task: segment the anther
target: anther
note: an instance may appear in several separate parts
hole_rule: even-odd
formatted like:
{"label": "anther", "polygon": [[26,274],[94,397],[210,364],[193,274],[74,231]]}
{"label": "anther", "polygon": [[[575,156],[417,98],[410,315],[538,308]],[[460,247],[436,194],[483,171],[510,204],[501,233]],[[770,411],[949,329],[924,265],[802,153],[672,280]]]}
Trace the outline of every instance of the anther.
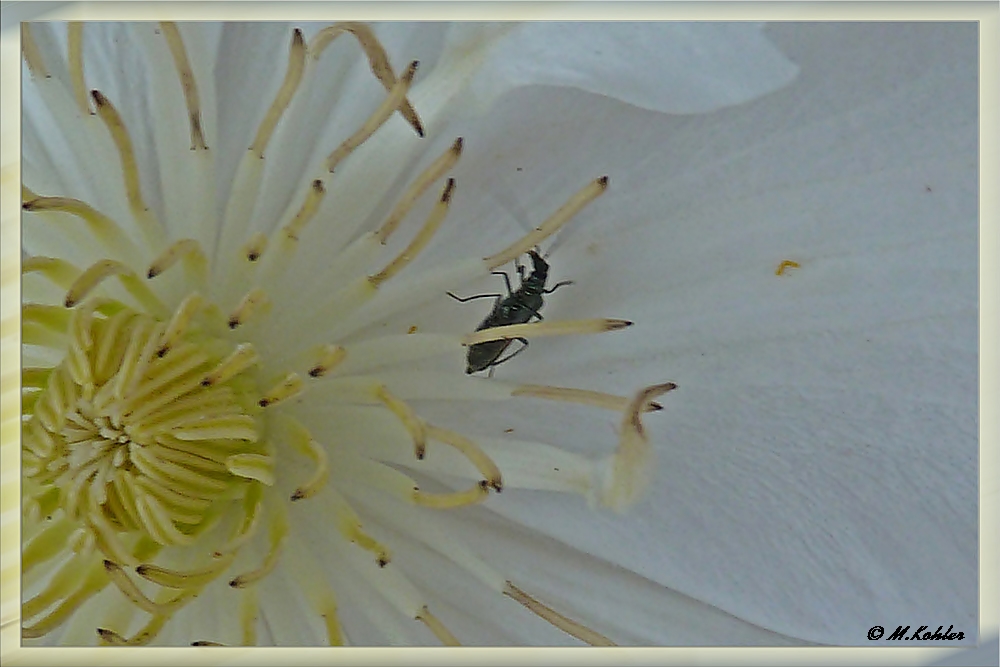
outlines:
{"label": "anther", "polygon": [[501,472],[498,466],[482,449],[471,440],[455,432],[428,424],[427,429],[427,436],[433,439],[453,447],[466,457],[472,464],[484,477],[489,486],[499,493],[503,488]]}
{"label": "anther", "polygon": [[112,276],[117,276],[125,289],[144,306],[154,312],[160,313],[165,312],[166,308],[150,289],[144,284],[130,268],[120,262],[108,259],[99,261],[84,271],[73,283],[66,295],[64,304],[66,308],[73,308],[81,301],[104,280]]}
{"label": "anther", "polygon": [[[524,396],[572,403],[616,411],[622,411],[626,409],[632,399],[601,392],[571,388],[527,384],[519,386],[511,391],[511,396]],[[656,411],[661,410],[663,406],[658,403],[651,401],[645,407],[645,411]]]}
{"label": "anther", "polygon": [[228,325],[230,329],[235,329],[245,323],[251,316],[270,303],[266,293],[263,289],[258,287],[253,289],[243,297],[240,303],[230,316],[228,320]]}
{"label": "anther", "polygon": [[461,645],[457,638],[430,612],[427,606],[423,606],[414,619],[422,622],[445,646],[459,646]]}
{"label": "anther", "polygon": [[455,179],[449,178],[438,202],[432,211],[423,227],[405,249],[380,272],[368,277],[369,283],[377,288],[383,283],[391,278],[408,265],[430,241],[446,216],[455,185]]}
{"label": "anther", "polygon": [[158,603],[149,599],[127,575],[120,565],[106,559],[102,562],[109,578],[130,601],[145,612],[154,615],[163,614],[175,608],[188,597],[182,593],[176,598],[166,602]]}
{"label": "anther", "polygon": [[304,227],[315,215],[323,198],[326,193],[323,183],[318,179],[313,181],[304,203],[291,222],[282,229],[286,238],[293,241],[299,241],[299,235]]}
{"label": "anther", "polygon": [[305,444],[309,457],[313,460],[315,467],[314,473],[306,483],[297,488],[290,498],[293,502],[311,497],[320,491],[326,484],[329,478],[330,471],[326,449],[310,437],[305,439]]}
{"label": "anther", "polygon": [[240,575],[230,580],[229,585],[234,588],[244,588],[253,584],[267,576],[274,568],[280,559],[281,551],[288,537],[288,529],[287,518],[282,511],[272,523],[269,537],[271,546],[261,566],[255,570]]}
{"label": "anther", "polygon": [[315,378],[322,377],[339,364],[346,358],[347,352],[345,348],[337,345],[325,345],[322,350],[318,361],[312,366],[308,372],[309,376]]}
{"label": "anther", "polygon": [[258,402],[259,407],[264,408],[289,399],[299,395],[304,391],[304,383],[301,377],[296,373],[289,373],[287,376],[265,394]]}
{"label": "anther", "polygon": [[788,268],[800,268],[801,266],[799,263],[792,260],[783,260],[779,265],[775,271],[775,275],[783,275]]}
{"label": "anther", "polygon": [[484,260],[491,270],[513,261],[555,233],[587,205],[603,193],[607,188],[609,180],[606,175],[593,181],[577,193],[537,228],[501,252],[489,257]]}
{"label": "anther", "polygon": [[435,509],[453,509],[477,504],[485,500],[489,494],[490,483],[485,480],[481,480],[464,491],[446,493],[437,493],[425,492],[418,489],[414,489],[411,496],[412,501],[417,505]]}
{"label": "anther", "polygon": [[186,329],[194,316],[203,305],[204,299],[197,293],[190,293],[182,302],[175,311],[167,327],[160,340],[160,346],[156,352],[157,356],[162,358],[179,339]]}
{"label": "anther", "polygon": [[222,383],[259,362],[260,358],[251,343],[245,343],[237,346],[235,350],[229,355],[208,375],[201,382],[201,386],[209,386]]}
{"label": "anther", "polygon": [[554,321],[546,321],[523,324],[509,325],[490,328],[464,335],[461,340],[463,345],[473,345],[487,341],[512,339],[522,337],[538,337],[604,333],[618,330],[632,326],[632,322],[618,319],[600,318],[598,319]]}
{"label": "anther", "polygon": [[256,232],[251,237],[249,241],[242,248],[241,253],[249,262],[253,263],[259,260],[267,246],[267,238],[262,232]]}
{"label": "anther", "polygon": [[62,197],[33,197],[22,202],[22,209],[31,212],[38,212],[49,211],[67,213],[78,217],[84,221],[89,231],[96,239],[107,247],[121,256],[130,257],[135,257],[140,255],[139,251],[129,240],[126,234],[112,219],[98,211],[89,205],[77,199]]}
{"label": "anther", "polygon": [[181,239],[172,244],[152,262],[147,272],[147,279],[154,278],[173,266],[180,260],[184,259],[190,269],[197,272],[200,276],[204,276],[204,272],[207,267],[207,259],[198,242],[193,239]]}

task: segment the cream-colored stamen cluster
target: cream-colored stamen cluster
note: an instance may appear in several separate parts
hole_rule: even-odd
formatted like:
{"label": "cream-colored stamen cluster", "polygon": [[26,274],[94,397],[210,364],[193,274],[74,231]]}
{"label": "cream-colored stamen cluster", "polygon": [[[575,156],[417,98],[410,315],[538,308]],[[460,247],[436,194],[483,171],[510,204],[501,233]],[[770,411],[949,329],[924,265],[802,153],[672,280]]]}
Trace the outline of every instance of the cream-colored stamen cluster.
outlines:
{"label": "cream-colored stamen cluster", "polygon": [[[461,358],[468,346],[491,340],[608,332],[631,324],[617,319],[555,320],[449,334],[399,333],[358,340],[353,334],[404,308],[416,307],[517,258],[559,230],[609,186],[606,176],[589,183],[532,232],[493,255],[413,275],[412,261],[431,243],[446,218],[457,183],[449,176],[465,146],[461,137],[411,181],[377,230],[345,227],[342,243],[329,246],[328,275],[304,313],[287,284],[300,244],[320,220],[330,177],[397,113],[422,138],[424,126],[407,96],[418,68],[414,61],[398,77],[370,27],[348,22],[322,30],[308,44],[300,31],[293,31],[285,76],[238,168],[222,220],[214,219],[213,118],[204,119],[206,61],[179,26],[164,22],[147,35],[154,91],[184,119],[153,128],[157,149],[176,162],[160,170],[166,195],[167,226],[147,204],[130,130],[110,98],[85,86],[84,24],[69,25],[65,83],[54,77],[30,25],[23,32],[24,55],[34,84],[78,155],[98,155],[121,169],[83,174],[109,211],[75,198],[23,188],[24,225],[46,225],[78,241],[88,265],[44,254],[24,259],[23,341],[30,364],[23,371],[23,453],[25,506],[23,637],[40,638],[63,626],[86,627],[104,645],[149,644],[216,581],[234,599],[241,644],[255,645],[261,608],[269,603],[258,585],[280,568],[311,606],[298,612],[320,618],[331,646],[348,642],[329,568],[366,587],[401,618],[419,622],[445,645],[460,641],[432,611],[420,586],[394,561],[392,546],[363,526],[361,516],[417,541],[491,590],[586,643],[609,644],[610,639],[546,606],[469,548],[447,517],[512,488],[582,494],[593,504],[622,509],[634,501],[647,481],[650,452],[640,415],[662,407],[652,400],[675,387],[669,383],[644,389],[630,399],[590,390],[519,384],[465,375],[461,363],[440,371],[412,364],[440,357]],[[256,209],[272,139],[301,88],[317,85],[316,61],[341,34],[353,36],[387,94],[370,116],[332,151],[267,234],[246,229]],[[520,398],[574,403],[622,413],[618,448],[598,461],[540,442],[464,434],[425,419],[413,405],[418,398],[495,403]],[[386,256],[386,244],[428,192],[436,202],[403,249]],[[78,613],[110,586],[122,593],[130,608]],[[315,530],[329,535],[329,552],[318,563],[305,539]],[[360,613],[394,637],[396,621],[366,607]],[[306,507],[320,508],[324,525],[296,523]],[[217,645],[214,637],[189,637],[189,644]],[[310,425],[318,414],[335,432]],[[212,252],[215,229],[220,231],[220,251]]]}

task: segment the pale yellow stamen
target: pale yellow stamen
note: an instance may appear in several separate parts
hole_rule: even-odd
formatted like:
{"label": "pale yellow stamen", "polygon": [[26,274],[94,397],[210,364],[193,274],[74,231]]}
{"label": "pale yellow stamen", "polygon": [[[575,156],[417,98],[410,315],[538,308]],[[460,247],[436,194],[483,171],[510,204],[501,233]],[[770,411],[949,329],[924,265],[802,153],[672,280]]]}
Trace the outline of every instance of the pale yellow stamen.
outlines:
{"label": "pale yellow stamen", "polygon": [[81,113],[86,116],[94,114],[90,107],[85,83],[83,53],[83,22],[74,21],[69,23],[67,27],[68,36],[68,64],[70,77],[72,82],[73,96]]}
{"label": "pale yellow stamen", "polygon": [[557,612],[529,595],[508,580],[505,587],[504,594],[518,602],[530,611],[566,633],[590,645],[597,646],[616,646],[610,639]]}
{"label": "pale yellow stamen", "polygon": [[232,563],[234,556],[231,554],[216,561],[211,565],[203,569],[184,572],[165,568],[150,564],[142,564],[136,567],[136,573],[149,581],[163,587],[175,589],[186,589],[207,584],[214,580]]}
{"label": "pale yellow stamen", "polygon": [[486,264],[491,270],[513,261],[535,247],[556,232],[588,204],[605,192],[608,186],[608,176],[603,176],[593,181],[572,197],[560,208],[537,228],[512,245],[500,252],[485,259]]}
{"label": "pale yellow stamen", "polygon": [[454,509],[480,503],[488,497],[489,482],[483,480],[466,490],[448,493],[437,493],[425,492],[418,489],[412,492],[412,501],[417,505],[437,509]]}
{"label": "pale yellow stamen", "polygon": [[260,358],[254,347],[249,343],[244,343],[237,346],[235,350],[231,353],[200,382],[204,386],[220,384],[228,380],[259,362]]}
{"label": "pale yellow stamen", "polygon": [[397,203],[395,207],[376,233],[377,240],[384,245],[421,196],[429,189],[431,185],[449,171],[457,162],[463,150],[463,139],[458,137],[451,147],[423,171],[413,182]]}
{"label": "pale yellow stamen", "polygon": [[131,602],[144,611],[153,615],[163,614],[177,607],[187,599],[183,594],[171,600],[164,602],[155,602],[147,597],[129,577],[119,565],[109,560],[103,560],[104,567],[110,579]]}
{"label": "pale yellow stamen", "polygon": [[230,456],[226,460],[226,468],[233,474],[245,478],[254,480],[271,487],[275,482],[274,461],[272,457],[263,454],[243,453]]}
{"label": "pale yellow stamen", "polygon": [[126,194],[132,214],[139,223],[143,232],[154,247],[161,245],[162,239],[162,230],[153,218],[150,210],[142,196],[139,172],[131,139],[123,120],[114,105],[98,90],[92,90],[91,95],[96,105],[97,114],[104,123],[117,149],[123,174]]}
{"label": "pale yellow stamen", "polygon": [[266,393],[258,402],[259,407],[267,407],[299,395],[304,391],[304,383],[301,377],[296,373],[290,373]]}
{"label": "pale yellow stamen", "polygon": [[22,274],[39,273],[57,286],[65,289],[69,288],[81,272],[79,268],[62,259],[42,256],[35,256],[25,259],[22,263]]}
{"label": "pale yellow stamen", "polygon": [[[61,603],[40,620],[30,627],[23,627],[21,635],[23,639],[29,639],[41,637],[58,627],[77,611],[81,606],[95,594],[108,585],[109,580],[102,567],[98,566],[90,568],[77,589],[65,597]],[[22,618],[31,618],[26,613]],[[77,581],[79,581],[79,572],[77,571]]]}
{"label": "pale yellow stamen", "polygon": [[327,170],[332,173],[342,160],[349,155],[387,121],[405,98],[418,67],[418,63],[414,60],[391,90],[383,102],[354,134],[349,137],[328,156],[325,165]]}
{"label": "pale yellow stamen", "polygon": [[176,343],[187,329],[192,319],[204,305],[204,300],[199,293],[191,293],[185,298],[174,312],[159,342],[159,348],[156,353],[159,358],[165,356]]}
{"label": "pale yellow stamen", "polygon": [[329,504],[328,510],[333,516],[337,528],[344,539],[375,555],[377,564],[380,568],[386,566],[391,560],[391,554],[387,548],[362,530],[362,522],[348,502],[339,493],[329,488],[327,496]]}
{"label": "pale yellow stamen", "polygon": [[[524,396],[572,403],[615,411],[623,411],[627,409],[632,399],[628,397],[618,396],[601,392],[571,388],[527,384],[518,386],[510,392],[512,396]],[[655,411],[663,409],[661,404],[651,401],[644,409],[648,411]]]}
{"label": "pale yellow stamen", "polygon": [[255,646],[257,642],[256,627],[257,626],[259,605],[258,600],[257,587],[249,587],[244,589],[240,604],[240,612],[241,644],[244,646]]}
{"label": "pale yellow stamen", "polygon": [[235,329],[244,324],[252,317],[262,311],[266,310],[270,303],[269,297],[263,289],[258,287],[253,289],[244,296],[237,307],[230,315],[228,321],[228,325],[230,329]]}
{"label": "pale yellow stamen", "polygon": [[457,638],[432,614],[425,605],[414,619],[423,623],[446,646],[459,646],[461,645]]}
{"label": "pale yellow stamen", "polygon": [[141,256],[137,248],[133,245],[124,232],[112,219],[96,210],[89,205],[77,199],[62,197],[44,197],[32,196],[23,202],[22,207],[25,211],[36,212],[44,212],[48,211],[66,213],[81,218],[86,224],[89,232],[100,242],[120,256],[127,257],[134,257]]}
{"label": "pale yellow stamen", "polygon": [[182,239],[173,243],[156,258],[149,267],[147,273],[147,278],[151,279],[159,275],[176,264],[180,260],[184,260],[185,267],[194,279],[200,283],[204,282],[207,275],[207,259],[198,241],[191,239]]}
{"label": "pale yellow stamen", "polygon": [[308,373],[311,377],[316,378],[321,377],[341,363],[347,357],[347,352],[345,348],[337,345],[325,345],[320,353],[318,361],[311,367]]}
{"label": "pale yellow stamen", "polygon": [[503,486],[501,472],[498,466],[482,449],[471,440],[458,433],[428,424],[427,429],[427,436],[433,439],[453,447],[465,456],[485,478],[488,484],[498,492],[502,491]]}
{"label": "pale yellow stamen", "polygon": [[288,524],[283,505],[278,505],[280,509],[271,524],[269,536],[270,548],[261,566],[254,570],[240,575],[232,579],[228,584],[234,588],[243,588],[251,585],[267,576],[277,564],[280,558],[281,551],[288,535]]}
{"label": "pale yellow stamen", "polygon": [[180,32],[176,24],[172,22],[160,22],[160,26],[167,43],[180,78],[188,112],[192,150],[205,150],[207,147],[201,125],[201,117],[200,104],[197,85]]}
{"label": "pale yellow stamen", "polygon": [[327,484],[330,473],[329,463],[326,449],[310,437],[306,437],[297,444],[297,448],[313,461],[315,469],[309,480],[298,488],[290,497],[290,501],[297,501],[311,497],[320,491]]}
{"label": "pale yellow stamen", "polygon": [[117,277],[125,289],[141,304],[149,311],[158,314],[163,314],[168,312],[166,307],[133,270],[122,263],[114,260],[100,260],[82,272],[67,292],[64,304],[66,308],[73,308],[97,287],[104,280],[113,276]]}
{"label": "pale yellow stamen", "polygon": [[368,281],[376,288],[394,276],[412,261],[429,242],[446,217],[455,183],[455,179],[449,179],[438,202],[430,214],[426,223],[406,248],[382,270],[376,274],[369,276]]}
{"label": "pale yellow stamen", "polygon": [[50,75],[45,65],[31,29],[30,23],[21,22],[21,32],[22,52],[26,62],[32,75],[36,77],[49,78]]}
{"label": "pale yellow stamen", "polygon": [[304,203],[291,222],[286,225],[282,230],[286,238],[292,241],[299,241],[299,235],[306,225],[315,215],[326,193],[323,183],[317,179],[312,182],[309,192]]}
{"label": "pale yellow stamen", "polygon": [[[312,43],[314,58],[318,59],[329,44],[338,36],[346,32],[355,36],[366,55],[373,73],[383,85],[387,91],[391,91],[397,82],[384,49],[368,25],[354,22],[342,22],[326,28],[317,33]],[[415,130],[419,136],[423,136],[424,132],[419,118],[409,101],[404,99],[400,107],[400,112],[407,121]]]}
{"label": "pale yellow stamen", "polygon": [[245,244],[241,250],[241,254],[251,263],[258,261],[267,247],[267,237],[262,232],[258,232],[251,236],[250,240]]}
{"label": "pale yellow stamen", "polygon": [[275,98],[260,125],[256,135],[249,149],[259,158],[263,158],[266,148],[281,117],[289,105],[302,79],[305,64],[306,48],[301,30],[295,28],[290,45],[288,64],[283,82]]}
{"label": "pale yellow stamen", "polygon": [[390,411],[398,418],[413,440],[415,455],[418,460],[423,459],[426,451],[426,443],[428,432],[425,423],[417,416],[415,411],[405,402],[392,395],[384,385],[380,385],[375,392],[376,398],[383,402]]}
{"label": "pale yellow stamen", "polygon": [[629,321],[617,319],[600,318],[598,319],[554,321],[546,321],[489,328],[467,334],[462,337],[462,344],[467,346],[489,341],[511,339],[522,337],[539,337],[605,333],[622,329],[632,325]]}
{"label": "pale yellow stamen", "polygon": [[799,268],[802,266],[798,262],[791,260],[783,260],[779,265],[775,271],[775,275],[783,275],[788,268]]}
{"label": "pale yellow stamen", "polygon": [[261,521],[262,499],[262,485],[252,485],[243,501],[243,520],[237,527],[233,536],[227,543],[212,554],[214,558],[223,558],[234,553],[249,541],[255,535]]}

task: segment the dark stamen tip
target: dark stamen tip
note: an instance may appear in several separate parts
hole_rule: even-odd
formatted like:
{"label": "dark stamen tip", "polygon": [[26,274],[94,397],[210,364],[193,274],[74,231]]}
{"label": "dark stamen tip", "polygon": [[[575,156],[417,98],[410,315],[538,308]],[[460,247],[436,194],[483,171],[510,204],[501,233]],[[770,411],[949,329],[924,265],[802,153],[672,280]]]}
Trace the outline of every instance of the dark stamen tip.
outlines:
{"label": "dark stamen tip", "polygon": [[258,402],[258,406],[262,408],[264,408],[270,405],[270,400],[266,399],[260,399]]}
{"label": "dark stamen tip", "polygon": [[602,186],[600,187],[606,188],[609,184],[609,177],[606,175],[599,178],[598,183]]}
{"label": "dark stamen tip", "polygon": [[290,501],[294,502],[303,499],[305,495],[303,491],[300,489],[294,492],[290,497]]}
{"label": "dark stamen tip", "polygon": [[159,271],[156,271],[154,268],[150,268],[147,273],[147,279],[151,279],[159,275]]}
{"label": "dark stamen tip", "polygon": [[230,318],[228,322],[228,325],[230,329],[236,329],[240,324],[240,322],[238,318]]}

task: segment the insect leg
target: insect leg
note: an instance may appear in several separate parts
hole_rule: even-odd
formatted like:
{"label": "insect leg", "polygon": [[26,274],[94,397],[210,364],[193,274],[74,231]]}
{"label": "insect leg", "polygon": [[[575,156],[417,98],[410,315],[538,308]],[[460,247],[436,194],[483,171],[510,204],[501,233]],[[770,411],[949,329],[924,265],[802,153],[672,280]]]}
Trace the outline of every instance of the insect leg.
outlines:
{"label": "insect leg", "polygon": [[505,272],[499,271],[491,271],[491,274],[496,275],[502,276],[505,282],[507,291],[509,297],[513,291],[509,280],[509,276]]}
{"label": "insect leg", "polygon": [[558,288],[562,286],[574,284],[573,281],[562,281],[556,284],[551,288],[543,291],[544,294],[549,294],[553,292]]}
{"label": "insect leg", "polygon": [[495,361],[490,365],[492,373],[492,368],[511,359],[528,347],[528,340],[522,337],[520,337],[511,339],[511,342],[516,341],[523,343],[521,347],[506,356]]}
{"label": "insect leg", "polygon": [[498,300],[503,298],[503,296],[499,294],[483,294],[475,295],[467,297],[459,297],[450,292],[447,292],[448,295],[457,301],[464,303],[473,300],[484,298],[493,298]]}

